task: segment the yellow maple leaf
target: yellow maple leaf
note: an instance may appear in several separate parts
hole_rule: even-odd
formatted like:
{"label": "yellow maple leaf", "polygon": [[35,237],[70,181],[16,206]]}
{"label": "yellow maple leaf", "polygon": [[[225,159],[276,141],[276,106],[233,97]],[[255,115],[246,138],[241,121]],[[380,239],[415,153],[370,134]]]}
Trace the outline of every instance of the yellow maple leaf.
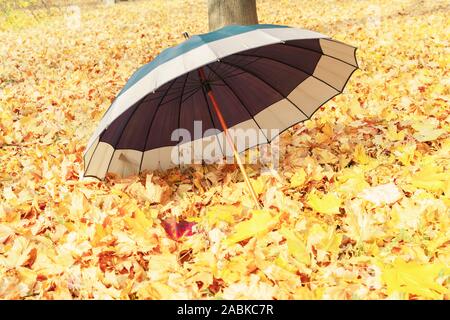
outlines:
{"label": "yellow maple leaf", "polygon": [[251,179],[251,183],[254,190],[257,194],[261,194],[264,191],[267,180],[267,176],[260,176],[256,179]]}
{"label": "yellow maple leaf", "polygon": [[429,163],[424,166],[420,171],[413,175],[411,182],[412,185],[418,188],[421,188],[430,191],[445,191],[448,184],[450,180],[450,173],[446,172],[441,172],[443,168],[440,168],[433,163]]}
{"label": "yellow maple leaf", "polygon": [[105,228],[101,225],[103,224],[96,224],[95,228],[95,232],[93,237],[92,240],[92,245],[94,246],[98,246],[101,242],[102,239],[107,236],[110,232],[110,228],[108,227]]}
{"label": "yellow maple leaf", "polygon": [[241,255],[233,258],[224,265],[224,267],[218,270],[218,276],[225,281],[232,283],[238,281],[244,276],[247,270],[247,267],[251,261],[250,261],[243,256]]}
{"label": "yellow maple leaf", "polygon": [[273,217],[268,210],[252,210],[252,218],[246,221],[241,222],[235,226],[233,234],[226,240],[226,244],[231,244],[256,236],[263,234],[267,232],[271,229],[278,223],[279,215]]}
{"label": "yellow maple leaf", "polygon": [[310,257],[306,249],[306,244],[300,237],[296,235],[294,231],[290,230],[285,227],[283,227],[280,231],[281,234],[286,238],[289,252],[294,258],[300,262],[307,264],[310,264]]}
{"label": "yellow maple leaf", "polygon": [[304,169],[302,168],[301,168],[295,172],[295,174],[291,177],[290,184],[291,187],[294,188],[301,186],[305,183],[306,179],[306,173]]}
{"label": "yellow maple leaf", "polygon": [[398,146],[394,151],[393,153],[396,159],[400,161],[403,165],[410,165],[413,159],[414,159],[414,155],[416,150],[416,144],[414,143],[409,143],[407,144]]}
{"label": "yellow maple leaf", "polygon": [[367,164],[370,162],[371,158],[366,153],[364,147],[360,144],[359,143],[356,147],[354,152],[353,155],[355,161],[360,164]]}
{"label": "yellow maple leaf", "polygon": [[382,281],[386,284],[388,294],[392,294],[394,292],[400,292],[417,295],[427,298],[434,299],[443,299],[443,294],[448,293],[448,289],[435,281],[442,274],[450,274],[448,269],[442,264],[437,263],[427,264],[419,264],[415,262],[406,262],[399,258],[395,260],[392,266],[382,266]]}
{"label": "yellow maple leaf", "polygon": [[328,122],[324,124],[322,128],[322,132],[327,135],[327,136],[332,137],[334,133],[333,127]]}
{"label": "yellow maple leaf", "polygon": [[127,224],[133,231],[135,233],[142,236],[146,236],[148,233],[150,228],[152,227],[153,223],[152,219],[147,218],[146,214],[141,210],[136,207],[135,206],[134,217],[127,217],[124,219]]}
{"label": "yellow maple leaf", "polygon": [[153,283],[148,282],[148,284],[142,286],[138,289],[136,293],[138,298],[141,299],[168,299],[173,296],[174,292],[173,289],[166,284],[159,282],[151,282]]}
{"label": "yellow maple leaf", "polygon": [[290,272],[295,273],[297,270],[297,268],[295,267],[290,263],[284,259],[280,256],[278,256],[274,261],[275,264],[280,267]]}
{"label": "yellow maple leaf", "polygon": [[337,253],[340,249],[340,245],[342,241],[342,235],[336,233],[334,228],[330,227],[331,228],[326,229],[319,224],[315,224],[309,229],[308,236],[308,245],[315,245],[319,249],[333,253]]}
{"label": "yellow maple leaf", "polygon": [[327,149],[317,148],[316,147],[313,151],[313,154],[319,163],[323,164],[326,163],[330,164],[331,163],[336,163],[339,159],[337,156]]}
{"label": "yellow maple leaf", "polygon": [[431,141],[436,139],[440,137],[442,135],[446,133],[446,130],[445,130],[441,128],[437,128],[438,122],[434,122],[430,121],[431,122],[419,123],[414,123],[412,126],[417,132],[412,136],[417,140],[421,142]]}
{"label": "yellow maple leaf", "polygon": [[366,181],[363,168],[359,166],[353,166],[349,168],[344,168],[340,173],[340,174],[336,176],[337,182],[336,180],[337,191],[344,194],[349,195],[357,193],[370,186],[370,184]]}
{"label": "yellow maple leaf", "polygon": [[234,221],[234,216],[239,215],[242,211],[242,207],[240,206],[226,205],[216,205],[218,206],[213,206],[208,208],[206,214],[209,224],[213,226],[214,225],[221,221],[223,221],[229,223],[233,223]]}
{"label": "yellow maple leaf", "polygon": [[329,193],[321,197],[315,193],[310,193],[307,202],[310,207],[317,212],[327,214],[338,214],[340,206],[342,202],[335,194]]}
{"label": "yellow maple leaf", "polygon": [[396,126],[392,124],[391,123],[388,127],[386,137],[391,141],[402,141],[405,137],[406,135],[404,130],[398,131]]}

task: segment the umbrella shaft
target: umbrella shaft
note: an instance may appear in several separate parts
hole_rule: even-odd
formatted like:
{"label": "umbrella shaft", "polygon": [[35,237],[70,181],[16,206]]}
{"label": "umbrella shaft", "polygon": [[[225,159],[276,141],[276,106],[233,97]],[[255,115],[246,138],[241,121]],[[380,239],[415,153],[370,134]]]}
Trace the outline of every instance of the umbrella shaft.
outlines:
{"label": "umbrella shaft", "polygon": [[[243,175],[245,182],[250,193],[257,208],[262,208],[257,198],[256,192],[255,192],[247,175],[244,167],[235,146],[233,141],[228,131],[228,128],[224,120],[223,116],[221,112],[218,104],[214,96],[211,88],[208,83],[205,83],[205,88],[209,97],[211,101],[215,112],[224,131],[228,143],[232,149],[234,156],[239,167]],[[202,67],[199,71],[199,75],[202,81],[202,82],[206,82],[206,78]]]}

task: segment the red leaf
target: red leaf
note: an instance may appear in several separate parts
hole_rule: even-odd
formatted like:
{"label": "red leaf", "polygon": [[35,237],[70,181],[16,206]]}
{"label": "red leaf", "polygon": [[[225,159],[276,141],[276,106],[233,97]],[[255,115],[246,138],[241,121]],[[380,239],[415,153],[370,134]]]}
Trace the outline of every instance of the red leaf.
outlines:
{"label": "red leaf", "polygon": [[169,237],[174,240],[178,240],[184,236],[189,236],[193,235],[192,228],[195,224],[194,222],[190,222],[183,220],[177,222],[177,219],[173,217],[166,219],[162,221],[162,225]]}
{"label": "red leaf", "polygon": [[38,276],[37,274],[36,281],[44,281],[48,279],[47,276],[40,274]]}

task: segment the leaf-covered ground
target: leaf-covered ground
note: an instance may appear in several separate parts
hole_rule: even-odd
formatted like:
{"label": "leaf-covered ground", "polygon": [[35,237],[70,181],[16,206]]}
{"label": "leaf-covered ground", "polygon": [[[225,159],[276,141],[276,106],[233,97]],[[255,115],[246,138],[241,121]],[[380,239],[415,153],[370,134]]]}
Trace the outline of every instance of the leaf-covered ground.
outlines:
{"label": "leaf-covered ground", "polygon": [[48,18],[28,28],[0,32],[0,298],[69,299],[249,298],[262,299],[449,299],[450,219],[449,23],[450,7],[446,1],[258,1],[259,22],[290,25],[315,30],[358,47],[359,70],[355,72],[343,94],[330,101],[308,121],[281,135],[282,155],[277,173],[264,173],[256,166],[247,168],[266,210],[254,212],[237,167],[194,167],[187,170],[145,174],[121,180],[111,177],[106,182],[81,178],[83,148],[106,108],[135,69],[155,57],[162,49],[182,41],[182,32],[201,33],[207,30],[206,1],[156,0],[124,3],[112,6],[81,6],[81,28],[74,28],[63,16]]}

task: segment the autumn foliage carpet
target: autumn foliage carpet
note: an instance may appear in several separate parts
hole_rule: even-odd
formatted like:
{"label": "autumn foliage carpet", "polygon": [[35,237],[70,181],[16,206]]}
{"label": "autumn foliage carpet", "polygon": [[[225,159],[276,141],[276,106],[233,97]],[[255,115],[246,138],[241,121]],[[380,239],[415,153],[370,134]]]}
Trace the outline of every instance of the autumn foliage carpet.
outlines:
{"label": "autumn foliage carpet", "polygon": [[[112,6],[81,6],[81,28],[70,27],[63,16],[49,17],[27,28],[14,28],[0,33],[0,299],[216,299],[221,298],[292,299],[449,299],[450,124],[449,107],[449,4],[444,1],[363,1],[258,1],[259,22],[291,25],[314,30],[358,47],[359,70],[355,72],[343,94],[328,102],[312,119],[284,133],[280,138],[281,151],[280,168],[275,172],[264,172],[257,165],[247,167],[265,210],[253,211],[238,169],[233,166],[192,167],[183,171],[155,172],[125,179],[110,177],[105,181],[82,179],[82,150],[101,116],[133,71],[156,56],[163,49],[181,41],[184,30],[192,34],[207,32],[207,10],[205,1],[157,0],[123,3]],[[186,227],[185,233],[176,228]]]}

